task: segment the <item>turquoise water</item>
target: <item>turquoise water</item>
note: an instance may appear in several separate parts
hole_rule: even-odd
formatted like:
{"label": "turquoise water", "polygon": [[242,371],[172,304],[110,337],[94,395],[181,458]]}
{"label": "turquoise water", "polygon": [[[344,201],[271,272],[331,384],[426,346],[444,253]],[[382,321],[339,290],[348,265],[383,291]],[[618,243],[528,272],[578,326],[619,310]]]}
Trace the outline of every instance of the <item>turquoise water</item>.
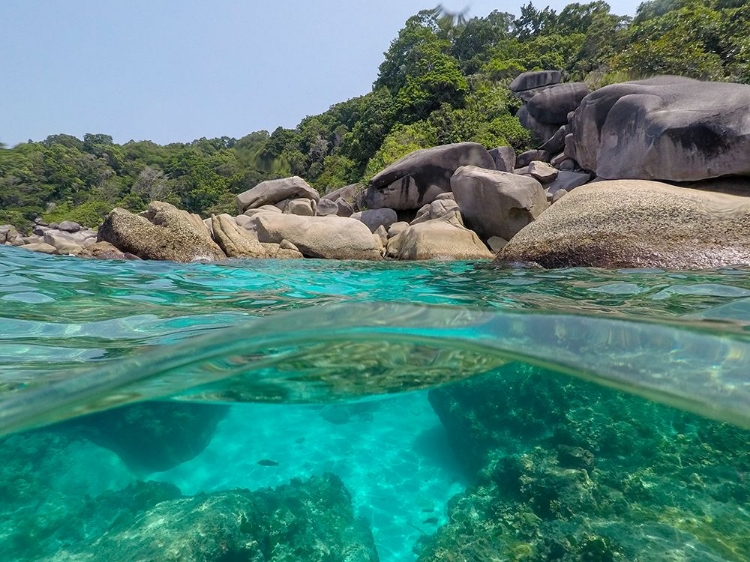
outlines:
{"label": "turquoise water", "polygon": [[0,550],[3,560],[592,560],[750,560],[750,441],[750,271],[730,269],[708,272],[500,269],[465,262],[373,263],[316,261],[236,261],[220,264],[91,261],[46,256],[0,247],[0,433]]}

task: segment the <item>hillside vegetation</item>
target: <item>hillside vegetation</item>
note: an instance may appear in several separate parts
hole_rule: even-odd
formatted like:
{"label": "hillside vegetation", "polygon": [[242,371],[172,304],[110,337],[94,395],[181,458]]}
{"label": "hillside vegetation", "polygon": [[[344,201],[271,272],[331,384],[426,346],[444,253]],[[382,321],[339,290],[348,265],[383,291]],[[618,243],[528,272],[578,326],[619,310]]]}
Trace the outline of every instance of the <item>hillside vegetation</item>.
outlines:
{"label": "hillside vegetation", "polygon": [[514,116],[519,103],[506,86],[520,72],[537,69],[560,69],[567,80],[584,80],[595,86],[658,74],[676,74],[703,79],[750,83],[750,6],[743,0],[654,0],[640,5],[635,19],[614,15],[605,1],[569,5],[559,12],[526,4],[518,16],[495,11],[485,17],[466,18],[439,8],[423,11],[408,19],[388,49],[370,93],[335,105],[323,114],[305,117],[295,128],[253,132],[239,139],[225,137],[161,146],[149,141],[131,141],[119,146],[106,134],[85,134],[83,140],[63,133],[10,148],[0,146],[0,224],[11,223],[23,228],[40,216],[49,222],[70,219],[94,227],[115,205],[139,212],[154,198],[200,214],[234,211],[234,195],[268,179],[298,174],[322,192],[367,179],[388,164],[414,149],[455,142],[476,141],[489,148],[508,144],[523,151],[532,140]]}

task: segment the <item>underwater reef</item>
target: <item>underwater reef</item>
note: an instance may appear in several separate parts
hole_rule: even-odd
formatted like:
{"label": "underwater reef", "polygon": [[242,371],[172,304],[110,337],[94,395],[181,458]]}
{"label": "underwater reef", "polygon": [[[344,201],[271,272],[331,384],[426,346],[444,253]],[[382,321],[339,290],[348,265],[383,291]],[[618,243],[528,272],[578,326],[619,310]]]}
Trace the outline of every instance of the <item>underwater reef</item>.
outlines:
{"label": "underwater reef", "polygon": [[[304,480],[294,479],[287,485],[253,491],[241,489],[185,496],[171,483],[134,481],[124,463],[113,453],[108,461],[76,433],[44,430],[11,436],[0,442],[0,549],[3,562],[61,562],[149,560],[199,562],[250,562],[302,560],[314,562],[374,562],[378,559],[371,531],[363,521],[355,517],[350,495],[339,478],[328,473]],[[78,469],[80,457],[95,459],[86,474]],[[119,474],[123,487],[117,491],[109,489],[114,474]],[[107,484],[96,481],[100,473],[106,473]]]}
{"label": "underwater reef", "polygon": [[513,363],[492,373],[432,390],[428,397],[448,433],[453,449],[475,484],[448,502],[449,522],[418,543],[419,562],[447,562],[473,560],[566,561],[743,561],[750,560],[750,514],[744,508],[750,498],[750,432],[703,418],[521,363]]}

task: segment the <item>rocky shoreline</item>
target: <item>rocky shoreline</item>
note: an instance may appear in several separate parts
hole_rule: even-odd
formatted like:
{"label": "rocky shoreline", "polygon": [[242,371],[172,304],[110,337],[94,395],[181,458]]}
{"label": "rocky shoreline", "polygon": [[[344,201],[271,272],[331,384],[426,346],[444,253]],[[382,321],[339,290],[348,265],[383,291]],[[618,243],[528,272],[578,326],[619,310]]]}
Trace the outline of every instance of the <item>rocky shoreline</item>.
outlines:
{"label": "rocky shoreline", "polygon": [[[74,223],[46,224],[37,220],[33,235],[24,237],[10,225],[0,226],[0,242],[46,253],[98,258],[171,260],[181,262],[223,260],[229,258],[309,258],[361,260],[494,259],[494,263],[532,262],[544,266],[709,268],[750,264],[750,86],[665,76],[607,86],[591,93],[585,83],[563,83],[557,70],[520,74],[509,87],[524,102],[517,116],[539,142],[539,148],[518,155],[508,146],[487,150],[478,143],[458,143],[415,151],[373,176],[368,186],[350,185],[322,196],[299,177],[265,181],[236,196],[237,215],[214,215],[205,219],[156,200],[140,215],[116,207],[96,232]],[[733,193],[725,193],[729,176]]]}

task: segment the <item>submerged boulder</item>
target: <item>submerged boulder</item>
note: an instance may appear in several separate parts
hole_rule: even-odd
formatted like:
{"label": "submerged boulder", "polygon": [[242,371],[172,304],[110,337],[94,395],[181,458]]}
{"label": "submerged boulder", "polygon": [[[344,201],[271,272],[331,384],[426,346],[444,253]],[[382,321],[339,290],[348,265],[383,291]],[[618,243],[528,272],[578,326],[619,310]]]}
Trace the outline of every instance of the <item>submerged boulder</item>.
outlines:
{"label": "submerged boulder", "polygon": [[706,82],[671,76],[660,76],[652,79],[609,85],[588,95],[576,111],[571,123],[574,146],[566,150],[583,168],[591,170],[604,179],[648,179],[678,181],[693,181],[725,175],[750,175],[750,86],[732,83]]}
{"label": "submerged boulder", "polygon": [[451,180],[454,195],[467,226],[475,231],[484,239],[497,236],[509,241],[523,228],[536,219],[548,206],[542,186],[536,179],[511,173],[487,170],[471,166],[458,169]]}
{"label": "submerged boulder", "polygon": [[208,261],[225,259],[226,255],[212,239],[208,230],[200,218],[185,211],[180,210],[170,204],[155,201],[150,203],[147,211],[138,215],[121,208],[115,208],[107,217],[99,230],[98,241],[107,241],[123,252],[133,254],[143,259],[166,260],[185,262],[204,260]]}
{"label": "submerged boulder", "polygon": [[736,265],[750,265],[750,198],[669,185],[657,182],[630,180],[615,180],[595,183],[577,188],[559,201],[534,222],[520,232],[498,255],[497,262],[535,262],[545,267],[667,268],[677,269],[715,268]]}
{"label": "submerged boulder", "polygon": [[365,204],[372,209],[386,207],[396,210],[415,210],[433,201],[439,194],[451,191],[450,178],[459,167],[469,165],[496,170],[495,160],[480,143],[465,142],[418,150],[409,154],[388,167],[372,178],[365,196]]}
{"label": "submerged boulder", "polygon": [[317,191],[310,186],[306,181],[298,176],[274,180],[268,180],[260,183],[254,187],[236,196],[236,201],[238,210],[238,214],[242,214],[248,209],[258,208],[264,205],[273,205],[285,200],[299,198],[309,199],[317,202],[320,197]]}
{"label": "submerged boulder", "polygon": [[254,216],[259,242],[280,244],[284,240],[293,243],[305,257],[332,259],[350,259],[373,260],[382,259],[381,250],[370,230],[364,223],[355,219],[338,217],[309,217],[285,214],[262,213]]}
{"label": "submerged boulder", "polygon": [[[268,561],[275,560],[317,562],[376,562],[378,558],[371,531],[362,520],[355,517],[350,495],[339,478],[330,473],[304,480],[293,480],[290,484],[273,489],[223,491],[163,501],[135,517],[115,522],[103,536],[84,550],[84,554],[93,554],[93,560],[151,560],[191,562]],[[64,553],[57,561],[82,560]]]}

